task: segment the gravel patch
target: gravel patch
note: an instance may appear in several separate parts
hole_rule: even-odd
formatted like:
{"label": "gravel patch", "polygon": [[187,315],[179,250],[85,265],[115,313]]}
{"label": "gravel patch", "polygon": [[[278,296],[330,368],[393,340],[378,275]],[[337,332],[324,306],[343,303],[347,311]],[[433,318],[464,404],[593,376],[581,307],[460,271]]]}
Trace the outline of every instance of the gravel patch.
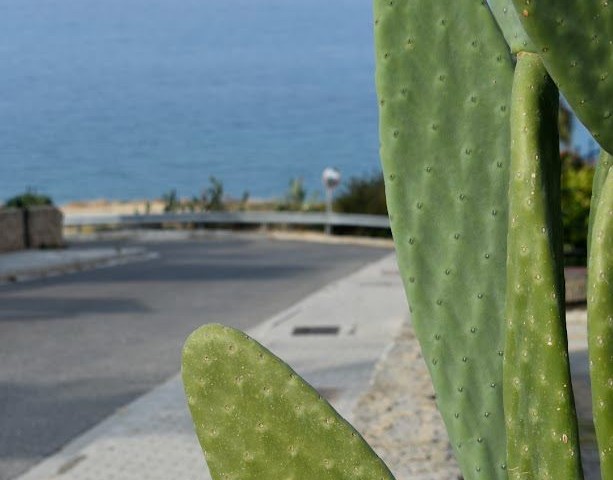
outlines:
{"label": "gravel patch", "polygon": [[444,424],[435,403],[435,397],[431,381],[416,338],[411,325],[407,322],[386,354],[380,361],[376,368],[371,388],[360,399],[356,407],[353,420],[356,427],[393,472],[397,480],[407,479],[418,480],[456,480],[462,478],[450,445]]}
{"label": "gravel patch", "polygon": [[[380,360],[376,367],[370,389],[361,396],[354,411],[353,423],[394,474],[397,480],[456,480],[462,477],[453,454],[441,416],[437,409],[431,380],[411,324],[407,321],[385,355]],[[579,423],[583,465],[586,480],[600,480],[598,453],[592,421],[591,396],[587,363],[587,323],[585,306],[567,310],[567,324],[573,384]]]}

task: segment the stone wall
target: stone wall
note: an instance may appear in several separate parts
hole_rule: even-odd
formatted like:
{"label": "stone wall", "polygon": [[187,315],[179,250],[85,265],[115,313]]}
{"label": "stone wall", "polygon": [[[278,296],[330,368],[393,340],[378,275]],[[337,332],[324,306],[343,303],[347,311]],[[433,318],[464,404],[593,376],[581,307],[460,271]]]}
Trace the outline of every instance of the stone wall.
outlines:
{"label": "stone wall", "polygon": [[39,206],[28,208],[26,213],[27,225],[26,232],[27,244],[28,248],[58,248],[63,246],[62,225],[63,216],[60,210],[51,206]]}
{"label": "stone wall", "polygon": [[22,211],[18,209],[11,209],[0,209],[0,252],[19,250],[25,248],[24,220]]}

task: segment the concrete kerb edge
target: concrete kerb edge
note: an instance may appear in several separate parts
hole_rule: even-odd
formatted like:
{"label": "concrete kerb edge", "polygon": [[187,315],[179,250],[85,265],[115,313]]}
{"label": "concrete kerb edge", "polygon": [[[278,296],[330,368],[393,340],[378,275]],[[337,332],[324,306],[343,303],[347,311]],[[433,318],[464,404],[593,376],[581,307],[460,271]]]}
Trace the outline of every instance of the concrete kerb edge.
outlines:
{"label": "concrete kerb edge", "polygon": [[155,252],[150,252],[141,248],[128,248],[118,252],[95,258],[89,259],[78,258],[62,263],[40,267],[18,269],[5,272],[0,272],[0,285],[17,283],[84,271],[99,268],[105,268],[138,261],[145,261],[157,258],[159,255]]}

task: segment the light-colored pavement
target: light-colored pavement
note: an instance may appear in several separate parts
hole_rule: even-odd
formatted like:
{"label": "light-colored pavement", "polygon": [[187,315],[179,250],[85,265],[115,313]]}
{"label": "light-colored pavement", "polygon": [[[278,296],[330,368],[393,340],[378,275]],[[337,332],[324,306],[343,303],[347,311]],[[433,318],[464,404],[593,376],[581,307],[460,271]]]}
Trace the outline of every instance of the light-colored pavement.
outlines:
{"label": "light-colored pavement", "polygon": [[581,445],[581,453],[585,476],[585,480],[600,480],[600,474],[598,453],[593,422],[591,387],[589,372],[589,364],[587,348],[587,313],[585,307],[576,307],[566,311],[569,357],[571,369],[572,381],[578,420]]}
{"label": "light-colored pavement", "polygon": [[67,252],[97,248],[122,248],[141,247],[160,255],[150,261],[131,262],[110,268],[100,268],[28,282],[0,286],[0,480],[14,479],[120,408],[159,385],[180,370],[181,345],[188,334],[203,323],[222,323],[247,331],[316,291],[389,254],[389,250],[351,245],[325,245],[309,242],[274,241],[260,235],[225,235],[190,239],[157,235],[148,242],[117,239],[71,246]]}
{"label": "light-colored pavement", "polygon": [[[392,343],[408,312],[394,256],[390,255],[343,279],[329,285],[248,332],[286,361],[326,396],[342,415],[351,420],[355,405],[363,392],[368,390],[375,365],[384,352]],[[183,480],[208,478],[204,461],[191,426],[179,378],[175,377],[116,413],[88,432],[73,441],[60,451],[17,479],[22,480],[49,480],[164,479]]]}

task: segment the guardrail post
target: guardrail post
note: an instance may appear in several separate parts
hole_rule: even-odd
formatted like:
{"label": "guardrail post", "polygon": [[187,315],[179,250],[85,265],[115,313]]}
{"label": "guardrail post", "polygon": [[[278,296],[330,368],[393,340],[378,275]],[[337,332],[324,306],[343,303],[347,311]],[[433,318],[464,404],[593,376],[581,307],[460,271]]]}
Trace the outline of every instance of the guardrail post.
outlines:
{"label": "guardrail post", "polygon": [[325,234],[327,235],[331,235],[332,231],[331,221],[332,207],[332,193],[329,189],[325,192],[327,193],[326,197],[326,221],[324,229]]}
{"label": "guardrail post", "polygon": [[331,220],[333,196],[334,189],[339,185],[341,178],[340,172],[335,168],[327,167],[322,174],[322,181],[324,185],[326,193],[326,215],[325,234],[329,236],[332,232]]}

